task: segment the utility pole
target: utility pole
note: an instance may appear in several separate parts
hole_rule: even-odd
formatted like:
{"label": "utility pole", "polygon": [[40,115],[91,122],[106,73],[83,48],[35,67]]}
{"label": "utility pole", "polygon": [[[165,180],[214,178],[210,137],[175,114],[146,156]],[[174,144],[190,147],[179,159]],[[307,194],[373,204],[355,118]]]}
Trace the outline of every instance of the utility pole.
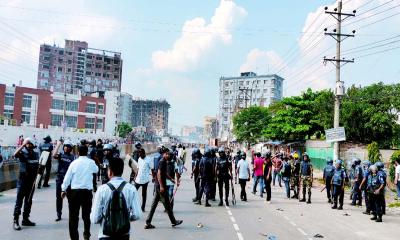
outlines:
{"label": "utility pole", "polygon": [[[325,35],[330,36],[336,40],[336,57],[330,58],[324,57],[324,63],[331,62],[335,65],[336,69],[336,87],[335,92],[334,115],[334,128],[338,128],[340,123],[340,110],[341,98],[344,94],[345,90],[343,81],[341,81],[341,64],[354,63],[354,59],[348,60],[350,59],[341,58],[341,42],[349,37],[354,37],[355,30],[352,31],[353,34],[342,34],[342,22],[346,20],[347,18],[355,16],[356,10],[353,11],[353,13],[342,13],[342,0],[338,1],[338,7],[333,10],[335,11],[328,11],[328,7],[325,7],[325,13],[330,15],[337,20],[337,28],[332,31],[334,32],[326,32],[329,30],[325,27]],[[334,160],[339,159],[339,155],[340,151],[339,146],[339,142],[335,140],[334,145]]]}

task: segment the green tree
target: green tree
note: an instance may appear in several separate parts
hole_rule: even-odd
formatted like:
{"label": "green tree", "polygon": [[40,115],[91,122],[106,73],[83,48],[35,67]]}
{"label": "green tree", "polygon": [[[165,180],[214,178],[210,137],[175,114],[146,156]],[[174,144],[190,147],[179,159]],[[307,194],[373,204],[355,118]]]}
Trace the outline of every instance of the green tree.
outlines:
{"label": "green tree", "polygon": [[371,163],[375,163],[379,161],[381,161],[381,155],[379,149],[378,143],[377,142],[373,142],[367,146],[368,154],[368,158]]}
{"label": "green tree", "polygon": [[125,138],[131,131],[132,133],[132,126],[131,128],[130,124],[123,122],[124,123],[120,123],[117,128],[118,133],[119,137]]}
{"label": "green tree", "polygon": [[249,145],[251,145],[258,142],[262,136],[263,129],[269,124],[271,117],[269,112],[266,107],[255,106],[251,106],[251,107],[243,109],[234,115],[233,120],[233,132],[239,142],[245,142]]}

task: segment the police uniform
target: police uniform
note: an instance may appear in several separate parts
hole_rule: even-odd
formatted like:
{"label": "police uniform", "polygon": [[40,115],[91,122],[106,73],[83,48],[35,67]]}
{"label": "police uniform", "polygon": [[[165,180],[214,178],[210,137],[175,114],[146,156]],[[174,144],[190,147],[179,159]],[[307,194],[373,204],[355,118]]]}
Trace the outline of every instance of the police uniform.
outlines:
{"label": "police uniform", "polygon": [[200,184],[199,198],[197,203],[201,205],[201,199],[204,192],[206,199],[206,206],[210,206],[209,202],[208,202],[211,198],[212,185],[214,180],[214,176],[213,161],[212,156],[211,158],[210,153],[206,153],[204,157],[201,159],[199,167],[200,167],[201,185]]}
{"label": "police uniform", "polygon": [[200,161],[201,155],[197,154],[193,154],[192,157],[192,172],[194,179],[195,190],[196,192],[195,198],[193,198],[193,200],[194,202],[199,200],[200,198],[199,194],[200,188],[200,180],[199,176],[200,172]]}
{"label": "police uniform", "polygon": [[360,164],[356,164],[354,170],[353,174],[354,178],[354,181],[352,193],[352,205],[356,205],[356,202],[360,207],[362,204],[362,194],[360,188],[361,183],[363,178],[363,170]]}
{"label": "police uniform", "polygon": [[[333,204],[332,208],[341,210],[343,206],[344,194],[344,184],[347,177],[345,170],[340,166],[339,168],[335,168],[334,174],[332,178],[333,192]],[[339,202],[339,208],[338,205],[338,200]]]}
{"label": "police uniform", "polygon": [[229,182],[231,177],[230,175],[231,163],[226,156],[224,157],[219,157],[217,160],[217,174],[218,184],[220,203],[218,204],[222,206],[223,198],[223,185],[225,185],[225,201],[226,205],[229,205],[228,196],[229,198]]}
{"label": "police uniform", "polygon": [[302,184],[302,194],[303,198],[299,201],[304,201],[306,200],[305,198],[306,192],[307,190],[308,198],[307,203],[311,203],[311,193],[313,173],[312,165],[310,162],[310,160],[306,161],[303,160],[300,167],[300,172]]}
{"label": "police uniform", "polygon": [[375,221],[380,222],[382,221],[382,217],[384,205],[384,189],[383,189],[377,193],[374,192],[379,189],[381,186],[385,184],[385,183],[384,175],[379,173],[375,174],[371,173],[368,177],[368,188],[370,204],[372,215],[373,213],[373,218],[370,219],[373,220],[377,220]]}
{"label": "police uniform", "polygon": [[56,180],[56,207],[57,215],[58,219],[61,219],[63,203],[63,199],[61,197],[61,191],[62,193],[61,186],[62,184],[66,173],[72,161],[75,160],[75,156],[71,153],[66,153],[62,152],[62,153],[56,155],[54,158],[58,160],[58,166]]}
{"label": "police uniform", "polygon": [[332,162],[328,162],[326,166],[325,167],[324,166],[323,177],[325,181],[325,185],[328,201],[330,204],[332,201],[331,195],[332,191],[332,187],[331,184],[332,178],[334,174],[335,168],[333,165],[333,160]]}
{"label": "police uniform", "polygon": [[17,184],[17,194],[15,206],[14,211],[14,220],[18,220],[21,213],[22,204],[24,204],[23,219],[25,220],[29,219],[30,211],[31,213],[32,199],[35,188],[34,184],[38,173],[39,161],[39,157],[38,153],[33,150],[29,151],[27,148],[23,148],[16,156],[19,160],[19,176]]}
{"label": "police uniform", "polygon": [[[50,177],[52,164],[51,155],[51,153],[53,149],[53,145],[49,142],[42,143],[39,147],[40,152],[46,151],[49,152],[49,155],[45,166],[44,169],[41,169],[42,176],[41,174],[40,177],[38,184],[38,188],[41,188],[42,184],[41,184],[44,177],[43,186],[43,187],[47,187],[49,186],[48,183]],[[39,167],[42,168],[42,166]]]}
{"label": "police uniform", "polygon": [[291,162],[291,177],[290,182],[291,188],[294,192],[294,196],[291,198],[299,198],[299,186],[300,168],[300,161],[297,159],[295,159],[295,160]]}

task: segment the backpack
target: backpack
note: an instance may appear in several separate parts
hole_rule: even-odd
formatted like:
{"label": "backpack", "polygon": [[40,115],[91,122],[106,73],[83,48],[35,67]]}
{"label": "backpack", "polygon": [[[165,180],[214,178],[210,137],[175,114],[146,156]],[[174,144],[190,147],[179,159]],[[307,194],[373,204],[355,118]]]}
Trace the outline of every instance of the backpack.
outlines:
{"label": "backpack", "polygon": [[112,192],[111,198],[107,205],[106,209],[106,213],[104,217],[103,232],[104,235],[115,237],[116,236],[123,236],[129,233],[130,229],[130,222],[129,213],[124,195],[123,196],[122,190],[126,184],[125,180],[117,189],[110,183],[106,184],[111,188]]}

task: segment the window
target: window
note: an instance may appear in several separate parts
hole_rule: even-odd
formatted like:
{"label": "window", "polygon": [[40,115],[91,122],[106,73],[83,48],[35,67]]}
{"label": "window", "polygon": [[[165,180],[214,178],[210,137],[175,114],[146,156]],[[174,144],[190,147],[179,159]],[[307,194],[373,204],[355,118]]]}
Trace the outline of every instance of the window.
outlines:
{"label": "window", "polygon": [[59,55],[63,55],[64,53],[64,51],[63,50],[59,50],[58,54],[59,52]]}
{"label": "window", "polygon": [[86,118],[85,123],[85,128],[88,129],[94,129],[95,125],[95,118]]}
{"label": "window", "polygon": [[68,60],[67,62],[68,64],[72,64],[72,60]]}
{"label": "window", "polygon": [[52,114],[51,117],[51,125],[54,126],[61,126],[62,120],[63,120],[63,116],[61,115]]}
{"label": "window", "polygon": [[101,68],[101,65],[100,64],[96,64],[95,67],[97,68]]}
{"label": "window", "polygon": [[43,56],[43,60],[45,61],[49,61],[50,59],[50,57],[48,56]]}
{"label": "window", "polygon": [[104,114],[104,105],[99,104],[98,107],[98,114]]}
{"label": "window", "polygon": [[54,109],[63,110],[64,108],[64,101],[62,100],[57,99],[53,99],[52,102],[52,109]]}
{"label": "window", "polygon": [[42,68],[45,69],[49,69],[50,68],[49,65],[42,65]]}
{"label": "window", "polygon": [[95,113],[96,111],[96,104],[88,103],[87,102],[85,111],[88,113]]}
{"label": "window", "polygon": [[78,111],[78,102],[72,101],[67,101],[66,104],[66,110],[69,111]]}
{"label": "window", "polygon": [[102,130],[103,128],[103,119],[97,119],[96,128],[97,129],[98,129]]}
{"label": "window", "polygon": [[4,116],[9,119],[13,119],[13,110],[4,109]]}
{"label": "window", "polygon": [[102,57],[101,56],[97,56],[96,59],[97,60],[102,60]]}
{"label": "window", "polygon": [[50,48],[44,48],[45,53],[46,52],[50,52],[51,51]]}
{"label": "window", "polygon": [[23,107],[30,108],[31,108],[32,98],[32,96],[27,95],[23,95]]}
{"label": "window", "polygon": [[67,127],[76,128],[77,126],[77,117],[75,116],[66,116],[66,119],[65,117]]}
{"label": "window", "polygon": [[95,75],[96,76],[98,77],[101,76],[101,73],[96,72]]}
{"label": "window", "polygon": [[14,104],[14,93],[5,93],[5,104],[3,105],[9,106],[13,106]]}
{"label": "window", "polygon": [[86,71],[86,76],[90,76],[91,75],[91,71]]}
{"label": "window", "polygon": [[62,72],[63,70],[63,68],[62,67],[58,67],[57,72]]}
{"label": "window", "polygon": [[69,73],[73,70],[70,68],[68,68],[67,71]]}
{"label": "window", "polygon": [[22,122],[28,123],[29,125],[30,121],[30,112],[28,111],[22,111],[21,118],[22,116]]}

